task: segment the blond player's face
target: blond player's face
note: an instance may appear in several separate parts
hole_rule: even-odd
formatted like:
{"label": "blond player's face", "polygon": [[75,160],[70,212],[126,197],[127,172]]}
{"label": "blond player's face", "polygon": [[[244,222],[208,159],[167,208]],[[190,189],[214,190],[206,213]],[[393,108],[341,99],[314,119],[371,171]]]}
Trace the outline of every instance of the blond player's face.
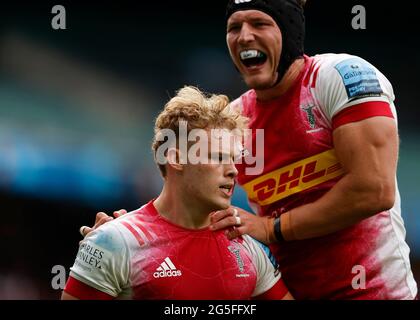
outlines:
{"label": "blond player's face", "polygon": [[246,10],[233,13],[229,18],[227,24],[227,43],[232,60],[242,75],[248,87],[255,89],[266,89],[272,87],[275,83],[277,79],[277,69],[282,48],[282,37],[280,29],[274,20],[267,14],[261,11],[255,10]]}
{"label": "blond player's face", "polygon": [[240,151],[237,140],[233,134],[226,130],[221,132],[213,133],[209,132],[209,145],[207,154],[202,153],[201,158],[206,158],[208,163],[188,164],[184,166],[184,180],[185,192],[188,197],[194,197],[195,202],[199,203],[201,207],[205,207],[208,212],[225,209],[230,206],[236,177],[238,173],[234,163],[236,156]]}

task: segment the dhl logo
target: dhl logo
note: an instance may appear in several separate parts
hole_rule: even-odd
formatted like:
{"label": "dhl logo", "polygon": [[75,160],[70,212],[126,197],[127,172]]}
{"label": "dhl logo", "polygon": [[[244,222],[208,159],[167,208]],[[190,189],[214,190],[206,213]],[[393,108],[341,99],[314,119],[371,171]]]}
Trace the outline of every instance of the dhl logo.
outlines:
{"label": "dhl logo", "polygon": [[261,205],[268,205],[291,195],[305,190],[341,175],[344,173],[341,164],[337,160],[334,149],[332,149],[321,153],[289,165],[271,172],[249,182],[243,186],[250,200]]}

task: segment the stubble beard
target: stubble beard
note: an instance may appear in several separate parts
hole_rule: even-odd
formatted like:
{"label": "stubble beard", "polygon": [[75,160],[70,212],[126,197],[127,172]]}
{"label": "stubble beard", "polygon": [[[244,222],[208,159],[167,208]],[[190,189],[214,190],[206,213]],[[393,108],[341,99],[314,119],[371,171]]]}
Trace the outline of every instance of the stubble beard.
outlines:
{"label": "stubble beard", "polygon": [[250,81],[246,81],[246,79],[244,76],[242,77],[245,83],[250,89],[259,90],[266,90],[271,88],[275,86],[276,84],[277,79],[278,75],[278,72],[276,72],[274,76],[273,74],[270,78],[263,81],[257,80]]}

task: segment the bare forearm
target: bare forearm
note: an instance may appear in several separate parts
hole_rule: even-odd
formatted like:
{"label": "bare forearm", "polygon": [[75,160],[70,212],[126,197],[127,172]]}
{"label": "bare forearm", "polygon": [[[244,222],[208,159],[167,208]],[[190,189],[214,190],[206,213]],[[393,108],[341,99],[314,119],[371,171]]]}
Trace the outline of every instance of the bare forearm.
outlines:
{"label": "bare forearm", "polygon": [[366,181],[362,184],[357,182],[357,180],[362,181],[362,177],[355,177],[349,174],[341,179],[333,188],[322,197],[316,201],[296,208],[283,215],[281,219],[282,234],[286,240],[298,240],[322,236],[338,231],[355,224],[362,220],[382,211],[390,208],[393,204],[395,191],[393,182],[385,181]]}
{"label": "bare forearm", "polygon": [[329,234],[353,225],[368,217],[392,207],[395,199],[395,180],[398,152],[398,137],[396,125],[393,119],[382,117],[376,117],[358,122],[344,125],[336,129],[333,135],[336,154],[346,173],[340,181],[328,192],[315,202],[296,208],[281,216],[281,225],[283,237],[287,240],[312,238]]}
{"label": "bare forearm", "polygon": [[333,136],[336,155],[344,170],[345,174],[331,189],[315,202],[295,208],[281,215],[280,220],[269,217],[257,217],[240,210],[241,223],[238,228],[235,218],[231,214],[221,211],[212,216],[212,230],[218,230],[232,226],[236,226],[234,231],[229,232],[229,238],[233,239],[239,235],[248,234],[262,242],[268,244],[284,237],[285,241],[313,238],[333,233],[355,224],[362,220],[392,207],[395,200],[395,181],[398,153],[398,137],[396,125],[394,119],[383,117],[375,117],[353,123],[343,125],[335,130]]}

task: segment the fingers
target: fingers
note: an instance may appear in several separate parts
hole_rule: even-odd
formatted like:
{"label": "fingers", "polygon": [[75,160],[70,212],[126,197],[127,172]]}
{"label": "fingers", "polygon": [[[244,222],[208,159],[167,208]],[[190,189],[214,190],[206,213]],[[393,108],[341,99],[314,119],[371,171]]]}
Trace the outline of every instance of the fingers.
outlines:
{"label": "fingers", "polygon": [[230,227],[237,226],[239,221],[236,219],[239,217],[229,216],[209,226],[212,231],[224,229]]}
{"label": "fingers", "polygon": [[237,227],[228,229],[225,233],[228,239],[231,240],[232,240],[240,236],[245,234],[246,233],[245,230],[246,228],[243,226],[239,227]]}
{"label": "fingers", "polygon": [[114,211],[113,214],[114,217],[117,218],[127,213],[128,212],[124,209],[119,209],[121,210]]}
{"label": "fingers", "polygon": [[239,226],[241,225],[241,218],[239,213],[237,209],[234,208],[233,211],[234,209],[233,215],[236,221],[236,224],[234,225]]}
{"label": "fingers", "polygon": [[95,224],[93,228],[94,229],[98,228],[100,226],[105,223],[113,220],[114,218],[107,215],[106,213],[102,212],[98,212],[96,215]]}
{"label": "fingers", "polygon": [[[95,223],[93,227],[84,226],[80,227],[79,232],[82,236],[83,237],[84,237],[92,231],[96,229],[102,225],[108,222],[113,220],[114,218],[110,216],[103,212],[98,212],[96,215],[95,219]],[[119,209],[121,210],[114,211],[113,214],[115,218],[117,218],[127,213],[128,212],[124,209]]]}
{"label": "fingers", "polygon": [[96,214],[95,223],[93,227],[84,226],[80,227],[79,232],[82,236],[83,237],[84,237],[91,232],[96,229],[100,226],[107,222],[111,221],[115,218],[109,217],[106,213],[102,212],[99,212]]}
{"label": "fingers", "polygon": [[211,223],[210,229],[214,231],[217,230],[223,229],[235,226],[240,226],[242,223],[241,216],[240,218],[239,211],[235,208],[229,208],[229,209],[221,211],[215,212],[211,218],[212,225]]}
{"label": "fingers", "polygon": [[210,221],[211,223],[215,223],[229,216],[233,216],[236,211],[237,214],[238,210],[235,208],[231,207],[225,210],[217,211],[211,214],[210,217]]}
{"label": "fingers", "polygon": [[95,220],[95,225],[100,221],[107,218],[108,217],[109,217],[106,213],[102,212],[98,212],[96,215]]}

